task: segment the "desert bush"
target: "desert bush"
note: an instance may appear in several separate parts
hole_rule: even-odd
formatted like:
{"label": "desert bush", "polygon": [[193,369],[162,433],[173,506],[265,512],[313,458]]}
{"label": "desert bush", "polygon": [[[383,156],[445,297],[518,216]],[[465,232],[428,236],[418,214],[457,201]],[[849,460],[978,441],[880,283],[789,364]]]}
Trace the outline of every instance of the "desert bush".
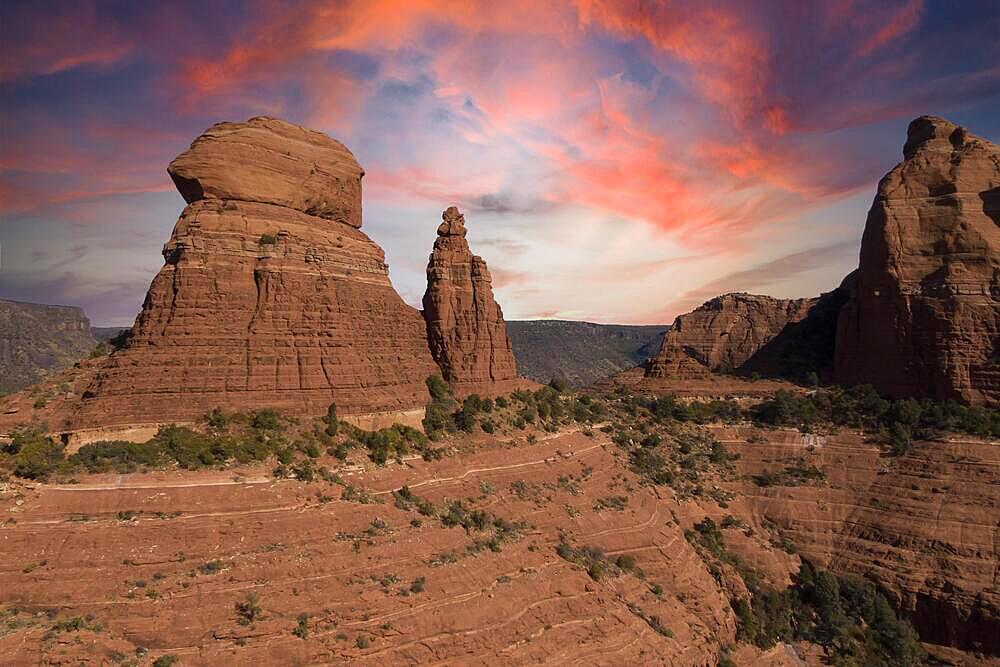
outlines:
{"label": "desert bush", "polygon": [[250,625],[262,619],[263,615],[262,609],[258,603],[256,595],[252,593],[248,593],[243,601],[237,601],[234,606],[236,614],[236,620],[241,625]]}
{"label": "desert bush", "polygon": [[304,612],[297,617],[297,626],[292,630],[292,634],[304,640],[307,639],[309,631],[308,628],[309,614]]}
{"label": "desert bush", "polygon": [[43,480],[64,466],[64,445],[49,438],[37,430],[25,430],[14,433],[10,444],[6,446],[6,450],[13,453],[12,461],[14,474],[20,477],[28,479]]}
{"label": "desert bush", "polygon": [[915,665],[923,662],[925,653],[913,628],[906,622],[898,619],[887,599],[871,582],[852,576],[842,577],[827,571],[815,569],[804,560],[792,586],[784,591],[767,590],[754,592],[750,600],[738,599],[732,605],[738,621],[738,639],[767,649],[780,641],[804,640],[824,645],[834,664],[854,665]]}
{"label": "desert bush", "polygon": [[432,375],[427,377],[425,382],[432,399],[436,401],[442,401],[450,398],[451,392],[446,382],[438,375]]}
{"label": "desert bush", "polygon": [[338,431],[339,422],[337,414],[337,408],[335,403],[331,403],[328,407],[326,415],[324,419],[325,425],[325,431],[326,435],[333,437],[337,435]]}

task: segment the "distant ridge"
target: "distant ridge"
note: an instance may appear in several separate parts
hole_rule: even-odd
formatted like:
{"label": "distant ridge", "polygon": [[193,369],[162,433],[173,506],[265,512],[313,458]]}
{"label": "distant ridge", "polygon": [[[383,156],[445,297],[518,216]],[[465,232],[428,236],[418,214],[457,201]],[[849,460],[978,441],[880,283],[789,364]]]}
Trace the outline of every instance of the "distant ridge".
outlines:
{"label": "distant ridge", "polygon": [[659,349],[664,334],[668,329],[668,325],[608,325],[579,321],[557,320],[506,321],[507,332],[511,340],[519,374],[539,382],[547,382],[554,376],[563,377],[570,386],[586,386],[598,380],[642,364]]}
{"label": "distant ridge", "polygon": [[82,309],[68,306],[35,304],[8,300],[0,300],[0,393],[13,392],[40,381],[51,373],[68,367],[91,352],[97,343],[91,332],[89,323]]}

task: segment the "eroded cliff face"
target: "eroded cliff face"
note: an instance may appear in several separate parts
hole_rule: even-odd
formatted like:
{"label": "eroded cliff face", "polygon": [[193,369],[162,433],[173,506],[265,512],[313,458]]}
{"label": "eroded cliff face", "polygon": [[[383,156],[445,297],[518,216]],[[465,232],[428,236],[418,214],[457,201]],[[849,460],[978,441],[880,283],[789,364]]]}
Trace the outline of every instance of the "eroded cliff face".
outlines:
{"label": "eroded cliff face", "polygon": [[836,381],[846,384],[871,383],[881,392],[894,397],[921,396],[995,406],[1000,405],[1000,148],[943,119],[927,116],[914,120],[909,126],[903,161],[882,179],[867,221],[862,242],[859,271],[852,297],[841,312],[838,324],[835,367]]}
{"label": "eroded cliff face", "polygon": [[646,377],[698,378],[712,371],[734,371],[739,369],[788,325],[805,319],[818,299],[802,299],[788,300],[742,293],[735,293],[716,297],[689,313],[678,317],[665,337],[659,353],[647,363]]}
{"label": "eroded cliff face", "polygon": [[431,352],[443,375],[458,396],[474,393],[489,395],[508,392],[520,385],[510,341],[507,335],[501,309],[494,299],[489,271],[482,257],[473,255],[467,242],[464,217],[455,206],[444,211],[427,269],[428,286],[423,299],[424,315]]}
{"label": "eroded cliff face", "polygon": [[165,264],[153,281],[127,345],[107,359],[88,388],[72,422],[74,427],[194,419],[214,407],[241,409],[269,406],[294,414],[318,414],[334,401],[345,414],[416,410],[427,404],[425,377],[437,371],[426,342],[424,323],[418,311],[404,303],[390,284],[383,251],[361,231],[361,168],[348,149],[326,135],[271,118],[256,118],[244,123],[223,123],[210,127],[168,169],[188,203],[164,249]]}
{"label": "eroded cliff face", "polygon": [[[889,457],[863,435],[845,430],[829,435],[803,434],[796,431],[713,426],[717,437],[740,456],[737,465],[744,478],[736,487],[754,516],[777,527],[801,555],[820,566],[842,574],[856,574],[877,581],[903,616],[911,621],[924,641],[994,655],[1000,654],[1000,596],[995,585],[999,557],[995,526],[1000,511],[1000,490],[998,486],[997,443],[959,436],[916,442],[908,454]],[[758,486],[753,478],[791,468],[816,468],[824,474],[820,481],[794,486]]]}

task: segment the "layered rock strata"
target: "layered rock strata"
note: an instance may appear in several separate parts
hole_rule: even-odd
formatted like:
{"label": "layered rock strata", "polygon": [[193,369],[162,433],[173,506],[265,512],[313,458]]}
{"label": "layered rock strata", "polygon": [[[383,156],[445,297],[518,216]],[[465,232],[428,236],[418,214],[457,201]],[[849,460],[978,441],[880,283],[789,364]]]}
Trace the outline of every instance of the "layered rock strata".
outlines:
{"label": "layered rock strata", "polygon": [[73,421],[75,427],[194,419],[213,408],[240,409],[268,406],[299,414],[318,414],[335,401],[343,413],[390,413],[392,422],[427,403],[425,378],[438,371],[427,347],[424,321],[417,310],[405,304],[390,284],[383,251],[361,231],[361,167],[346,147],[325,135],[275,119],[258,117],[244,123],[220,123],[210,128],[169,166],[169,173],[188,203],[163,251],[165,264],[153,281],[126,346],[110,356],[96,374]]}
{"label": "layered rock strata", "polygon": [[944,119],[924,115],[910,124],[902,162],[882,178],[864,230],[857,281],[850,300],[841,311],[838,323],[835,368],[836,381],[846,384],[870,383],[889,397],[920,396],[994,406],[1000,405],[1000,148]]}
{"label": "layered rock strata", "polygon": [[494,299],[490,274],[484,259],[472,254],[467,240],[464,217],[455,206],[444,211],[427,269],[428,284],[423,300],[428,340],[433,357],[441,369],[444,378],[459,396],[474,393],[489,395],[508,392],[522,383],[517,374],[516,365],[510,341],[507,335],[501,309]]}
{"label": "layered rock strata", "polygon": [[664,339],[659,353],[647,363],[646,377],[698,378],[714,371],[736,371],[791,323],[799,322],[807,317],[818,299],[804,299],[786,300],[742,293],[734,293],[716,297],[689,313],[677,317]]}
{"label": "layered rock strata", "polygon": [[[1000,508],[1000,488],[996,483],[1000,469],[995,453],[996,443],[967,437],[948,437],[933,441],[915,441],[907,455],[887,456],[862,434],[845,430],[831,435],[802,434],[796,431],[713,426],[716,436],[741,457],[735,462],[742,476],[737,486],[755,516],[772,523],[800,554],[818,566],[844,574],[855,574],[876,581],[902,615],[912,622],[924,641],[1000,656],[1000,596],[995,583],[1000,550],[996,540],[996,521]],[[806,484],[761,486],[753,480],[766,473],[777,473],[789,469],[820,469],[824,478]]]}

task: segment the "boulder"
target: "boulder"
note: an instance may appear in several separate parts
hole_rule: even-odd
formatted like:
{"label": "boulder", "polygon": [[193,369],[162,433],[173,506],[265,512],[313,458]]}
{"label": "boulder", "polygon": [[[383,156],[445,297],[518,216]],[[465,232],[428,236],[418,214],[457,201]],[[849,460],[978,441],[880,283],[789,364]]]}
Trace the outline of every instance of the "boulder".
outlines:
{"label": "boulder", "polygon": [[208,199],[272,204],[357,228],[361,227],[361,181],[364,171],[346,146],[324,134],[273,118],[257,117],[241,123],[223,122],[211,126],[192,143],[191,147],[169,163],[168,172],[187,204]]}
{"label": "boulder", "polygon": [[881,180],[863,234],[857,278],[849,300],[838,316],[834,379],[843,384],[870,383],[887,396],[961,400],[970,404],[1000,405],[1000,148],[945,119],[925,115],[910,123],[902,161]]}

